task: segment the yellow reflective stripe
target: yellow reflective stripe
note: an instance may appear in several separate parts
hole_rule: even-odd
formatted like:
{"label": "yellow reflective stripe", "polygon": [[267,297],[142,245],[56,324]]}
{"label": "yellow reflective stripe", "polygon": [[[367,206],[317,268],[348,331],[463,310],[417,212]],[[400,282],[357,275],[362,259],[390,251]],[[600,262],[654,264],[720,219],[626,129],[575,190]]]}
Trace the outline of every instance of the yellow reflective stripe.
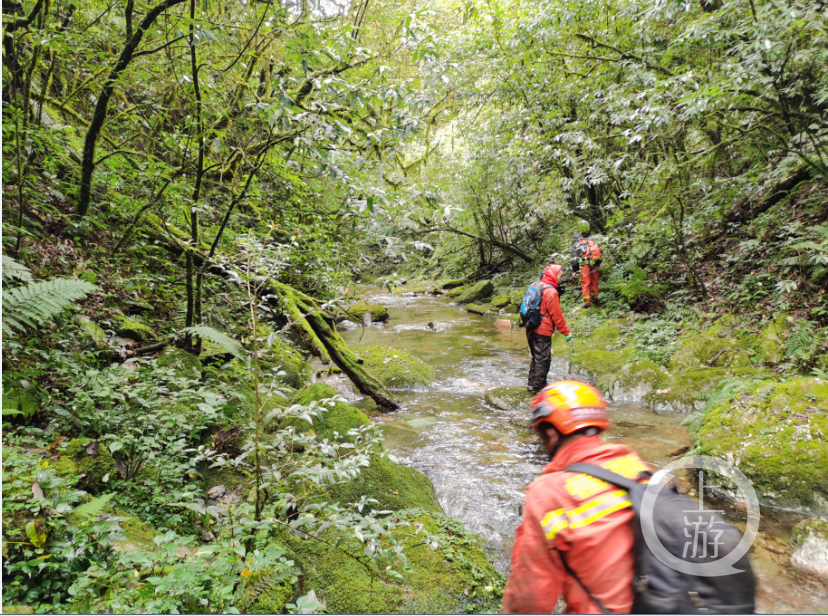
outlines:
{"label": "yellow reflective stripe", "polygon": [[600,519],[611,513],[630,506],[631,504],[630,498],[624,490],[620,490],[602,495],[592,500],[575,510],[567,512],[569,520],[569,526],[574,529],[582,527]]}
{"label": "yellow reflective stripe", "polygon": [[547,539],[554,539],[558,532],[568,525],[567,519],[563,509],[559,509],[549,512],[541,521],[541,525]]}

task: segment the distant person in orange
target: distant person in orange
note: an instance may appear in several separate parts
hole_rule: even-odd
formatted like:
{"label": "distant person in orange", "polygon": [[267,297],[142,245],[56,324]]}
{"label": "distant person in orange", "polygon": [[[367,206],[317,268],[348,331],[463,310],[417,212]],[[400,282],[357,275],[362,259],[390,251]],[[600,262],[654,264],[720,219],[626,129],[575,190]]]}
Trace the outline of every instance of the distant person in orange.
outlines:
{"label": "distant person in orange", "polygon": [[572,464],[585,463],[596,465],[637,481],[644,481],[647,468],[636,451],[626,445],[605,443],[599,435],[610,426],[605,400],[593,386],[579,381],[571,380],[552,383],[531,401],[533,428],[538,434],[551,459],[541,476],[530,484],[526,492],[522,523],[518,528],[512,555],[512,567],[503,597],[502,614],[551,614],[560,596],[565,600],[569,614],[629,613],[633,605],[634,537],[630,522],[635,518],[629,497],[625,491],[589,475],[564,470]]}
{"label": "distant person in orange", "polygon": [[602,255],[599,245],[594,240],[584,237],[576,231],[573,236],[573,241],[571,253],[572,257],[572,277],[577,278],[579,274],[584,302],[584,308],[588,308],[593,305],[597,305],[598,297],[598,291],[599,273]]}

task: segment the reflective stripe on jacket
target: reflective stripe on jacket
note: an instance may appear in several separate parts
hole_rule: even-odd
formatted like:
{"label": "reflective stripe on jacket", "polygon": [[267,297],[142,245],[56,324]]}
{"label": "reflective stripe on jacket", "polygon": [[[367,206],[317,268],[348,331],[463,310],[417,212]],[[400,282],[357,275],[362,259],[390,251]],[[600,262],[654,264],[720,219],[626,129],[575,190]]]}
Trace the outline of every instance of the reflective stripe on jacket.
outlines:
{"label": "reflective stripe on jacket", "polygon": [[512,556],[512,568],[503,598],[503,613],[551,613],[560,595],[565,598],[568,613],[601,614],[600,610],[592,601],[580,583],[567,573],[561,560],[562,552],[568,566],[606,609],[615,613],[629,613],[633,599],[632,583],[634,570],[633,535],[629,524],[634,517],[626,492],[588,475],[561,471],[566,467],[577,462],[596,464],[631,478],[638,478],[638,473],[647,468],[633,449],[625,445],[604,443],[598,435],[582,437],[563,448],[545,468],[542,475],[530,484],[526,492],[523,519],[518,529]]}

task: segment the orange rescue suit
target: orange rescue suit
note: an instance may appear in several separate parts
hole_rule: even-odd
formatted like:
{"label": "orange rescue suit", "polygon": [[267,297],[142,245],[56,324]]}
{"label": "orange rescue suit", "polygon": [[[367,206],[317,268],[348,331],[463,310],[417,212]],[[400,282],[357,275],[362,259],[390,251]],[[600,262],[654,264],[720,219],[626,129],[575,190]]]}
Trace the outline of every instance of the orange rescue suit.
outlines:
{"label": "orange rescue suit", "polygon": [[[507,614],[531,613],[550,614],[561,595],[567,603],[567,613],[601,614],[601,610],[591,599],[581,584],[610,612],[629,613],[633,602],[632,584],[634,571],[633,534],[630,525],[634,515],[626,492],[591,476],[561,470],[571,464],[585,462],[608,468],[626,477],[638,479],[640,472],[648,470],[636,452],[626,445],[605,444],[597,434],[579,438],[558,451],[541,476],[530,484],[526,492],[523,519],[518,529],[512,555],[512,567],[504,595],[502,613]],[[561,554],[578,580],[569,575],[561,561]]]}

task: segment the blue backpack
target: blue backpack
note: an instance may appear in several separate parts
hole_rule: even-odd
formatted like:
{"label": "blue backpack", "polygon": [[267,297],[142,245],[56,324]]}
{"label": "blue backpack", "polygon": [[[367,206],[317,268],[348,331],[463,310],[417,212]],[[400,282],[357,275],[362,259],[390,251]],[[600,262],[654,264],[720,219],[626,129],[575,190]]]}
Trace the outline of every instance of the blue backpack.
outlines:
{"label": "blue backpack", "polygon": [[540,324],[543,316],[540,311],[542,295],[544,290],[554,286],[543,284],[540,282],[534,282],[528,286],[521,303],[519,311],[521,319],[528,331],[536,329]]}

